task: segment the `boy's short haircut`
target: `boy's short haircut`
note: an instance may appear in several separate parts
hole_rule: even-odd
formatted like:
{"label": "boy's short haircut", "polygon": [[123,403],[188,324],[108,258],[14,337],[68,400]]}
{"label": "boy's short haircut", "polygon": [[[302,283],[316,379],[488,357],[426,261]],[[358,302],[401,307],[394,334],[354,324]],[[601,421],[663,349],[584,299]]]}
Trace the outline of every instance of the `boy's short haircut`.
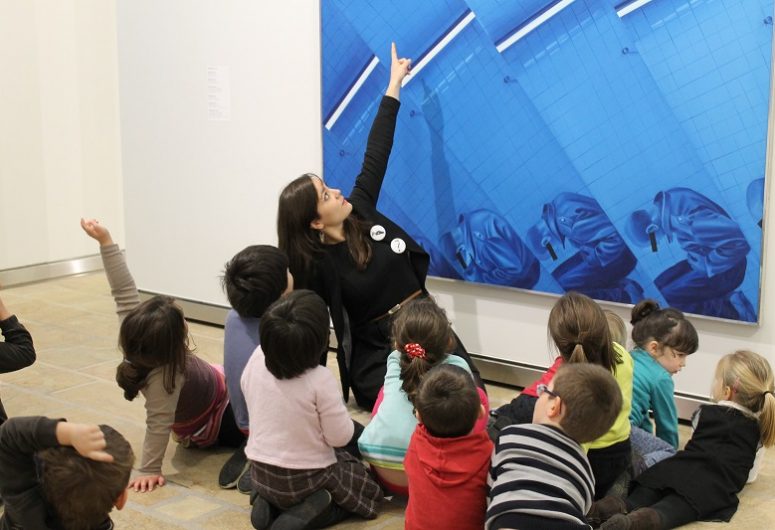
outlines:
{"label": "boy's short haircut", "polygon": [[260,318],[268,307],[281,296],[288,286],[288,278],[287,274],[289,263],[285,253],[275,247],[267,245],[253,245],[247,247],[235,255],[225,266],[225,270],[222,282],[230,304],[241,317]]}
{"label": "boy's short haircut", "polygon": [[466,435],[471,432],[479,416],[481,402],[471,374],[457,366],[449,364],[441,364],[428,371],[421,380],[415,399],[414,405],[420,416],[421,421],[431,435],[440,438],[452,438]]}
{"label": "boy's short haircut", "polygon": [[135,457],[130,444],[122,435],[108,425],[100,425],[106,441],[105,451],[113,456],[114,462],[100,462],[81,456],[73,447],[63,446],[46,449],[38,453],[42,466],[42,487],[45,498],[66,530],[84,530],[96,528],[107,519],[114,505],[128,485]]}
{"label": "boy's short haircut", "polygon": [[622,346],[626,346],[627,336],[627,329],[624,320],[617,314],[610,310],[604,310],[604,311],[608,324],[608,326],[612,341],[617,343]]}
{"label": "boy's short haircut", "polygon": [[268,370],[278,379],[289,379],[299,376],[308,369],[316,367],[327,351],[329,338],[329,316],[326,304],[320,296],[309,290],[296,290],[281,298],[271,305],[263,315],[259,332],[261,348],[265,356],[265,363]]}
{"label": "boy's short haircut", "polygon": [[590,442],[605,434],[612,426],[622,408],[622,394],[619,386],[612,374],[600,366],[588,363],[576,363],[572,364],[563,364],[557,371],[553,379],[553,392],[561,398],[564,414],[559,425],[567,435],[579,443]]}

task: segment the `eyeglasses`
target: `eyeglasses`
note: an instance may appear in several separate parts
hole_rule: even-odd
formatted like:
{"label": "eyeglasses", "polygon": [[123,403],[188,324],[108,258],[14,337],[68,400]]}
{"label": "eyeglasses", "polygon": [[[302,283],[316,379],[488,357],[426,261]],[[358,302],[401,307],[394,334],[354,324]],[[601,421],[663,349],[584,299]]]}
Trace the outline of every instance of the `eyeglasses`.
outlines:
{"label": "eyeglasses", "polygon": [[558,394],[551,390],[549,390],[548,386],[544,384],[539,384],[536,388],[536,392],[539,397],[544,393],[546,393],[550,396],[555,398],[559,398],[560,396]]}

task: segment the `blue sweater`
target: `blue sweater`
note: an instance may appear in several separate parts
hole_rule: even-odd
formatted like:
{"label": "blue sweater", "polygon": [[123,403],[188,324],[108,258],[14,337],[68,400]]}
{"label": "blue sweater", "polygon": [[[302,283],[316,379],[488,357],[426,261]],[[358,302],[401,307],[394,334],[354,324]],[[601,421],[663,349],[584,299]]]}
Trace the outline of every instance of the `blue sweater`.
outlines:
{"label": "blue sweater", "polygon": [[630,424],[651,433],[654,431],[649,415],[649,410],[653,411],[656,427],[656,436],[678,449],[677,412],[674,399],[674,383],[670,373],[666,370],[647,352],[640,348],[634,348],[631,353],[634,363],[632,406],[630,417]]}
{"label": "blue sweater", "polygon": [[224,329],[224,370],[230,402],[237,425],[242,431],[249,431],[248,411],[240,384],[241,376],[248,361],[259,344],[259,328],[260,318],[242,318],[232,309],[228,313]]}

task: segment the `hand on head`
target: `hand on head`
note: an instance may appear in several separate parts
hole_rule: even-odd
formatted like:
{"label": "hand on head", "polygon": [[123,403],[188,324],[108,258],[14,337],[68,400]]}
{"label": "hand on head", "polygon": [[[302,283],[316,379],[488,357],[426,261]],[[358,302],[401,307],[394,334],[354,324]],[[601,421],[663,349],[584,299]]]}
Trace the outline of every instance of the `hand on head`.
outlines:
{"label": "hand on head", "polygon": [[98,425],[73,423],[62,421],[57,424],[56,433],[57,441],[64,446],[72,446],[80,455],[93,460],[103,462],[111,462],[114,460],[112,455],[104,451],[107,445],[104,434]]}
{"label": "hand on head", "polygon": [[87,235],[99,242],[102,247],[114,243],[108,229],[98,223],[100,222],[95,219],[87,219],[81,218],[80,223],[82,228]]}

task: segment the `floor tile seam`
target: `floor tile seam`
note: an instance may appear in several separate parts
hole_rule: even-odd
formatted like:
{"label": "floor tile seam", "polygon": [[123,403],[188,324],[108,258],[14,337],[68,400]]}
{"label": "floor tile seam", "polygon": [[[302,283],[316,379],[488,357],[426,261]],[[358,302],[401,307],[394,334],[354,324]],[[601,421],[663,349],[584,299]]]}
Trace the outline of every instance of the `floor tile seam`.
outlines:
{"label": "floor tile seam", "polygon": [[[164,512],[159,510],[165,507],[191,498],[192,497],[218,505],[218,507],[212,510],[191,519],[185,520],[185,523],[196,524],[217,514],[223,512],[232,512],[244,514],[249,518],[249,505],[241,508],[234,504],[220,498],[196,491],[171,481],[163,488],[174,487],[175,495],[152,505],[139,505],[144,508],[143,513],[154,516],[159,516],[177,523],[181,523],[181,519],[176,519]],[[134,507],[138,506],[138,504],[130,500],[130,506]]]}
{"label": "floor tile seam", "polygon": [[[86,404],[66,400],[60,397],[57,397],[52,394],[48,394],[25,387],[6,382],[2,382],[2,386],[9,387],[18,392],[42,398],[47,401],[51,401],[69,407],[84,409],[90,412],[105,413],[105,409],[98,409]],[[116,420],[138,425],[139,426],[145,427],[145,421],[141,421],[122,415],[117,415],[112,411],[111,420]]]}

